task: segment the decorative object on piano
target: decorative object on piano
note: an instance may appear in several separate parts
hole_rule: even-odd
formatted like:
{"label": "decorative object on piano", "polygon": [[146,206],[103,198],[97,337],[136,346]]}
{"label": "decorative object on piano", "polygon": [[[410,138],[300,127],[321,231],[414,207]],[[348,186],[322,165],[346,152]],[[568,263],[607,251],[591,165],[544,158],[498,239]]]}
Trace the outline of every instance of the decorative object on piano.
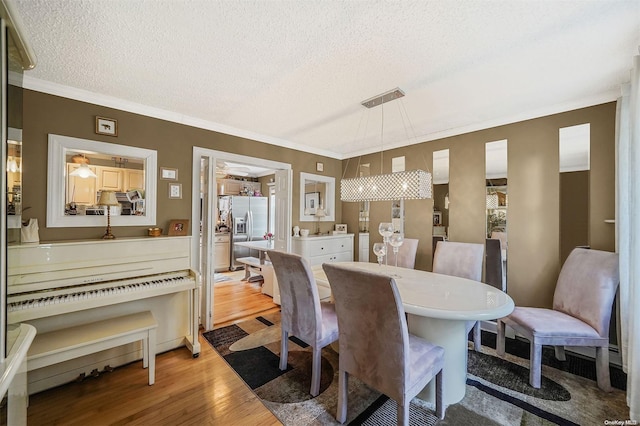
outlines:
{"label": "decorative object on piano", "polygon": [[170,183],[169,186],[169,198],[172,199],[181,199],[182,197],[182,185],[178,183]]}
{"label": "decorative object on piano", "polygon": [[38,222],[37,218],[32,218],[27,221],[22,223],[21,230],[21,243],[39,243],[39,229]]}
{"label": "decorative object on piano", "polygon": [[188,233],[189,219],[174,219],[170,221],[168,232],[168,236],[186,236]]}
{"label": "decorative object on piano", "polygon": [[306,237],[308,236],[310,231],[308,230],[310,229],[300,229],[300,236],[302,237]]}
{"label": "decorative object on piano", "polygon": [[111,232],[110,220],[111,206],[118,206],[120,205],[116,197],[116,193],[113,191],[101,191],[99,200],[97,204],[100,206],[106,206],[107,214],[107,226],[106,231],[102,238],[103,239],[115,239],[115,236]]}
{"label": "decorative object on piano", "polygon": [[178,169],[171,168],[161,167],[161,179],[166,180],[178,180]]}
{"label": "decorative object on piano", "polygon": [[117,121],[114,119],[107,118],[96,116],[96,133],[105,135],[114,136],[118,136]]}
{"label": "decorative object on piano", "polygon": [[347,224],[335,224],[335,233],[338,234],[346,234],[347,232]]}
{"label": "decorative object on piano", "polygon": [[299,237],[300,235],[300,229],[297,225],[293,227],[293,236],[295,237]]}
{"label": "decorative object on piano", "polygon": [[148,229],[148,235],[154,237],[160,236],[162,233],[162,228],[157,227],[153,227]]}

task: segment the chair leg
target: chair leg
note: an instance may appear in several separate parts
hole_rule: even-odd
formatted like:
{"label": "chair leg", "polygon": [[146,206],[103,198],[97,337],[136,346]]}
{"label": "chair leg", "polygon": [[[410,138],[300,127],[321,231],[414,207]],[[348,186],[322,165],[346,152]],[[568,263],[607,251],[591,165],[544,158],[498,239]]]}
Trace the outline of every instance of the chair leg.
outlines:
{"label": "chair leg", "polygon": [[402,404],[401,402],[397,402],[397,426],[409,426],[410,408],[410,400]]}
{"label": "chair leg", "polygon": [[474,326],[473,328],[473,332],[474,350],[477,352],[481,352],[481,326],[480,321],[477,321]]}
{"label": "chair leg", "polygon": [[530,376],[529,381],[531,386],[535,388],[540,388],[541,384],[541,366],[542,344],[536,344],[532,341],[530,344]]}
{"label": "chair leg", "polygon": [[444,392],[443,383],[443,370],[441,369],[436,376],[436,397],[435,395],[436,401],[436,416],[440,419],[444,419],[445,415],[445,410],[443,396]]}
{"label": "chair leg", "polygon": [[286,370],[287,366],[288,352],[288,332],[282,328],[281,337],[280,363],[279,367],[282,371]]}
{"label": "chair leg", "polygon": [[338,397],[338,404],[336,416],[336,420],[342,424],[346,421],[347,414],[348,380],[348,374],[343,370],[339,370]]}
{"label": "chair leg", "polygon": [[564,346],[554,346],[555,356],[557,360],[562,361],[566,361],[565,348]]}
{"label": "chair leg", "polygon": [[598,387],[602,390],[606,392],[611,392],[612,390],[610,383],[609,355],[609,350],[608,345],[604,347],[596,347],[596,367],[597,379]]}
{"label": "chair leg", "polygon": [[312,373],[311,388],[310,392],[313,397],[317,396],[319,394],[321,373],[321,355],[322,347],[313,347],[312,368]]}
{"label": "chair leg", "polygon": [[497,355],[504,358],[505,352],[505,329],[506,325],[503,321],[499,320],[497,322],[497,330],[496,351]]}

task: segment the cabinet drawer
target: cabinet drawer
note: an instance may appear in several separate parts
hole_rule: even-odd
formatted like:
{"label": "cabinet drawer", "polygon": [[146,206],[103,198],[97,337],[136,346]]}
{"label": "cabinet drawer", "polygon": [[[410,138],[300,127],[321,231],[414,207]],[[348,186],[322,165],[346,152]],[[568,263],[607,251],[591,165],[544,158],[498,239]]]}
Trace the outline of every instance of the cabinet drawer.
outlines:
{"label": "cabinet drawer", "polygon": [[214,241],[216,243],[229,243],[230,240],[229,235],[216,235]]}
{"label": "cabinet drawer", "polygon": [[353,255],[349,252],[341,252],[339,253],[335,253],[323,255],[313,256],[309,258],[309,261],[312,266],[316,265],[320,265],[324,263],[353,261]]}
{"label": "cabinet drawer", "polygon": [[306,245],[306,249],[309,255],[314,255],[328,253],[333,253],[350,250],[351,246],[350,238],[337,238],[335,239],[326,239],[314,241],[312,240],[308,241]]}

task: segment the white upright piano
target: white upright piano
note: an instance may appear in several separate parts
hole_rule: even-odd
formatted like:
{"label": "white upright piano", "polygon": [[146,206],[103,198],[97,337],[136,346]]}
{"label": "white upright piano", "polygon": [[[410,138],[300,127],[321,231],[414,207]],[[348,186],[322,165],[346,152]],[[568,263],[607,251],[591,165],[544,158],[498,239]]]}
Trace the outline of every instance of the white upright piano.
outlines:
{"label": "white upright piano", "polygon": [[[199,355],[198,330],[198,289],[196,275],[191,269],[191,237],[171,237],[126,238],[111,240],[90,240],[8,246],[7,322],[11,324],[26,323],[33,325],[39,334],[83,324],[150,310],[157,321],[157,353],[187,345],[194,358]],[[142,358],[141,345],[129,344],[31,371],[27,377],[30,394],[74,380],[80,375],[103,370],[105,366],[116,367]]]}

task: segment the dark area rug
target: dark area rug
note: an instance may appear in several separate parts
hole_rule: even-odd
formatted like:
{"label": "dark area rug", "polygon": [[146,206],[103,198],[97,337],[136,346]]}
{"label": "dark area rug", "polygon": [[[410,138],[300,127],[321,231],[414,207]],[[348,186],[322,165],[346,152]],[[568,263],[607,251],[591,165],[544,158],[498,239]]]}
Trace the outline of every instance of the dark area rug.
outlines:
{"label": "dark area rug", "polygon": [[[495,356],[495,334],[484,332],[482,354],[469,350],[466,396],[459,403],[448,406],[444,420],[436,419],[432,404],[415,397],[411,404],[410,425],[602,425],[607,420],[623,420],[628,418],[628,408],[625,401],[626,375],[616,367],[611,369],[612,386],[616,388],[611,394],[598,390],[595,380],[595,366],[592,360],[567,353],[567,361],[561,362],[555,359],[552,348],[543,348],[543,373],[541,389],[534,389],[528,385],[528,342],[507,338],[505,359]],[[207,332],[202,335],[237,373],[273,413],[286,425],[336,425],[338,353],[330,346],[323,349],[321,388],[320,394],[314,398],[309,394],[311,369],[311,352],[308,346],[296,338],[290,338],[287,371],[279,370],[279,355],[280,341],[279,312]],[[348,412],[347,423],[355,425],[395,425],[397,405],[394,401],[365,385],[352,377],[349,384]]]}

